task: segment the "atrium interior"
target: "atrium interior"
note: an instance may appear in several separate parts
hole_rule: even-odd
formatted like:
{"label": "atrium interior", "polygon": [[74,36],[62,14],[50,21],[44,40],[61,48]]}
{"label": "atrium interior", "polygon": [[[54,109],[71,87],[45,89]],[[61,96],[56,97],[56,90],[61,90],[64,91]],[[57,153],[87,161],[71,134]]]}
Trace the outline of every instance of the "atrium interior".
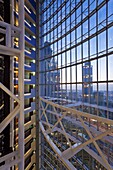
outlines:
{"label": "atrium interior", "polygon": [[0,0],[0,170],[113,170],[113,0],[5,0]]}

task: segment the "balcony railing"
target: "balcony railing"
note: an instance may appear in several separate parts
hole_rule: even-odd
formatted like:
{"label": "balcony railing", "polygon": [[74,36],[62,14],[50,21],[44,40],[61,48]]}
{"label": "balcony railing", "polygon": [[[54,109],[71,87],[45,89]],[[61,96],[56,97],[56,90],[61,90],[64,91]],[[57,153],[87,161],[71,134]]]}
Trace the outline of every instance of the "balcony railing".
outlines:
{"label": "balcony railing", "polygon": [[[102,142],[105,144],[109,144],[109,145],[113,146],[113,122],[112,120],[88,113],[80,111],[61,105],[55,103],[50,101],[50,97],[49,100],[40,97],[40,127],[43,134],[47,141],[51,147],[68,169],[72,169],[75,170],[76,168],[72,163],[70,160],[77,154],[81,151],[84,150],[91,156],[99,162],[103,167],[107,169],[112,170],[113,166],[110,159],[110,162],[109,160],[109,156],[111,160],[111,152],[108,152],[104,151],[104,145],[102,146]],[[103,125],[108,125],[106,129],[106,126]],[[61,137],[62,135],[62,139],[61,141]],[[58,140],[56,143],[56,139]],[[59,147],[58,143],[60,143]],[[113,156],[112,159],[113,161]]]}

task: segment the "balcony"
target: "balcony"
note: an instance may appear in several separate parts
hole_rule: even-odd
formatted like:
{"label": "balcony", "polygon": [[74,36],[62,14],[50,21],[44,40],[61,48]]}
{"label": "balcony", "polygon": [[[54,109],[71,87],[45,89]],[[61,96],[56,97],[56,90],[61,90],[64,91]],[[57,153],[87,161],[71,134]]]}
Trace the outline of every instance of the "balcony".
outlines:
{"label": "balcony", "polygon": [[[112,135],[113,127],[113,121],[109,119],[81,111],[75,109],[77,108],[70,108],[54,102],[54,103],[42,98],[40,98],[40,105],[42,112],[41,111],[42,114],[40,118],[40,126],[41,130],[49,145],[60,158],[64,163],[68,169],[74,169],[76,165],[71,161],[78,154],[83,151],[87,152],[87,154],[91,155],[97,162],[107,169],[111,170],[113,168],[112,164],[113,156],[112,154],[113,150],[109,148],[110,149],[104,147],[110,145],[112,149],[113,143],[113,133]],[[80,166],[84,159],[83,159],[78,162],[79,166]],[[85,168],[86,168],[87,164],[84,164]],[[48,105],[51,106],[49,109]],[[105,126],[107,123],[107,127]]]}
{"label": "balcony", "polygon": [[29,128],[35,121],[35,115],[32,115],[31,117],[31,121],[30,119],[26,124],[25,122],[25,130],[29,129]]}
{"label": "balcony", "polygon": [[30,38],[29,37],[25,35],[25,41],[29,43],[29,45],[33,46],[32,47],[36,46],[36,39],[32,38],[34,37]]}
{"label": "balcony", "polygon": [[36,22],[36,16],[33,12],[32,10],[30,15],[32,19]]}
{"label": "balcony", "polygon": [[25,93],[24,96],[25,99],[31,98],[35,97],[35,89],[31,89],[31,93]]}
{"label": "balcony", "polygon": [[28,15],[35,21],[36,21],[36,16],[32,10],[27,8],[27,6],[23,6],[25,7],[25,13],[26,11]]}
{"label": "balcony", "polygon": [[[24,84],[31,85],[31,84],[35,84],[35,76],[31,76],[31,78],[29,79],[24,79]],[[18,84],[18,78],[14,78],[14,84]]]}
{"label": "balcony", "polygon": [[36,52],[33,50],[30,51],[26,50],[25,51],[25,56],[29,57],[30,58],[35,59],[36,56]]}
{"label": "balcony", "polygon": [[29,1],[34,8],[35,10],[36,8],[36,2],[33,0],[29,0]]}
{"label": "balcony", "polygon": [[34,164],[36,162],[35,158],[36,160],[36,155],[34,153],[31,157],[31,161],[25,169],[26,170],[33,169],[31,170],[36,170],[36,168]]}
{"label": "balcony", "polygon": [[[35,72],[35,63],[31,62],[28,66],[28,64],[24,64],[24,69],[28,71]],[[16,60],[14,63],[14,67],[18,68],[18,62]]]}
{"label": "balcony", "polygon": [[28,64],[24,64],[25,68],[25,70],[32,71],[30,72],[35,72],[35,63],[31,62],[28,66]]}
{"label": "balcony", "polygon": [[24,83],[27,84],[31,85],[29,84],[35,84],[35,76],[31,76],[31,78],[29,79],[24,79]]}
{"label": "balcony", "polygon": [[35,102],[32,102],[30,106],[24,109],[24,114],[26,114],[33,111],[34,109],[35,111]]}

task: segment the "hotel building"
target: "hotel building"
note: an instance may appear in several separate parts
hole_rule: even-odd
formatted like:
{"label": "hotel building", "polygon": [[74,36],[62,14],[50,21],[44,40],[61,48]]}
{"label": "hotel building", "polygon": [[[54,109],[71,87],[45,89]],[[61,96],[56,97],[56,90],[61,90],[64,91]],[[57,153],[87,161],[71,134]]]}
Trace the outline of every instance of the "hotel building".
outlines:
{"label": "hotel building", "polygon": [[7,170],[11,169],[20,170],[98,170],[113,170],[113,66],[113,0],[20,0],[0,0],[0,169]]}

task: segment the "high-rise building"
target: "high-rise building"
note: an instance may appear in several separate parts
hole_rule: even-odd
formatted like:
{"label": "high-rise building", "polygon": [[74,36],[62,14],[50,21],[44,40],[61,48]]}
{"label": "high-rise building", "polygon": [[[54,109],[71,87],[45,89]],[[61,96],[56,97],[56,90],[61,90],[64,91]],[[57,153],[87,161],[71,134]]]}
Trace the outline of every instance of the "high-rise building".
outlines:
{"label": "high-rise building", "polygon": [[[41,52],[41,59],[42,61],[40,65],[40,69],[43,73],[44,72],[46,73],[42,75],[44,76],[40,76],[40,82],[42,82],[42,84],[45,84],[44,90],[42,90],[44,94],[44,96],[50,97],[54,96],[54,93],[56,93],[56,96],[60,90],[60,71],[56,69],[58,69],[58,63],[57,63],[55,58],[52,58],[52,50],[50,46],[50,43],[49,42],[45,42],[44,45],[44,47],[42,51]],[[46,61],[44,60],[47,59]]]}
{"label": "high-rise building", "polygon": [[33,0],[29,0],[25,1],[21,0],[17,1],[18,0],[6,1],[0,1],[0,84],[0,123],[0,157],[0,169],[10,169],[11,166],[14,169],[35,169],[36,161],[36,140],[35,101],[35,71],[36,49],[36,2]]}
{"label": "high-rise building", "polygon": [[113,170],[113,73],[113,19],[113,0],[47,0],[0,0],[0,169],[7,170],[12,169],[17,170],[96,170]]}
{"label": "high-rise building", "polygon": [[93,79],[92,74],[93,76],[92,67],[89,62],[86,62],[84,66],[83,67],[83,101],[85,102],[89,102],[94,99],[92,99],[93,95],[92,97],[93,92],[93,88],[91,83]]}

